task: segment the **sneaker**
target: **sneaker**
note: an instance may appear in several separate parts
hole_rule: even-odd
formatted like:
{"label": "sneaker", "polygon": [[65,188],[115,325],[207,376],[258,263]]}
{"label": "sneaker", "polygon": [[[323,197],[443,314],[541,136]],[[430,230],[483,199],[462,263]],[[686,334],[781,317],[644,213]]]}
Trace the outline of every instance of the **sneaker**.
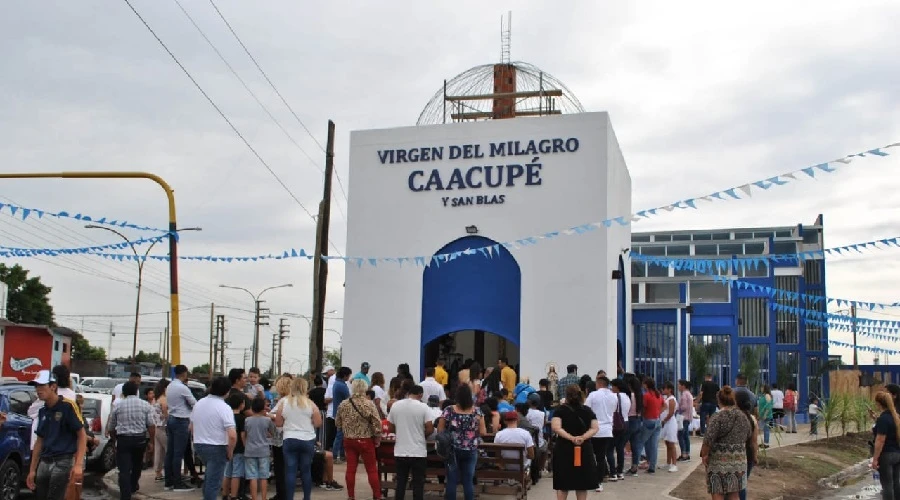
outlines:
{"label": "sneaker", "polygon": [[196,488],[190,485],[185,483],[181,483],[174,486],[173,491],[180,492],[190,492],[195,491]]}
{"label": "sneaker", "polygon": [[679,472],[678,471],[678,466],[673,464],[669,466],[668,472],[673,473]]}
{"label": "sneaker", "polygon": [[638,470],[636,467],[632,467],[628,472],[631,476],[636,477],[638,476]]}
{"label": "sneaker", "polygon": [[595,489],[595,492],[603,492],[604,490],[602,484]]}
{"label": "sneaker", "polygon": [[655,474],[656,470],[654,469],[649,469],[648,468],[647,473],[651,474]]}
{"label": "sneaker", "polygon": [[314,485],[316,487],[330,491],[330,486],[326,483],[318,483]]}
{"label": "sneaker", "polygon": [[335,481],[333,480],[327,483],[327,484],[329,488],[333,491],[338,491],[343,490],[343,486]]}
{"label": "sneaker", "polygon": [[615,482],[619,480],[617,475],[613,474],[615,475],[612,475],[607,478],[609,482]]}
{"label": "sneaker", "polygon": [[622,481],[626,478],[625,477],[624,474],[618,474],[617,476],[617,480]]}
{"label": "sneaker", "polygon": [[171,491],[174,489],[174,485],[168,484],[166,485],[164,485],[164,490],[167,491]]}
{"label": "sneaker", "polygon": [[681,456],[676,460],[679,462],[688,462],[691,460],[690,456]]}

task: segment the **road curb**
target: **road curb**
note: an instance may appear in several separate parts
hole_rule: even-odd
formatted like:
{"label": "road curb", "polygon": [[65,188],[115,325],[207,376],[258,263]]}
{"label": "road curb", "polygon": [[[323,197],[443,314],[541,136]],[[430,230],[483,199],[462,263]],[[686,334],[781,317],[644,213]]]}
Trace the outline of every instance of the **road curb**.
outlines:
{"label": "road curb", "polygon": [[[108,472],[103,476],[102,481],[103,489],[113,498],[120,498],[120,490],[118,484],[118,473],[115,469]],[[163,497],[150,494],[146,494],[139,491],[133,494],[132,499],[163,500],[167,500]]]}
{"label": "road curb", "polygon": [[825,488],[836,489],[845,485],[849,481],[857,478],[867,473],[870,469],[870,460],[866,459],[837,473],[825,478],[818,480],[818,486]]}

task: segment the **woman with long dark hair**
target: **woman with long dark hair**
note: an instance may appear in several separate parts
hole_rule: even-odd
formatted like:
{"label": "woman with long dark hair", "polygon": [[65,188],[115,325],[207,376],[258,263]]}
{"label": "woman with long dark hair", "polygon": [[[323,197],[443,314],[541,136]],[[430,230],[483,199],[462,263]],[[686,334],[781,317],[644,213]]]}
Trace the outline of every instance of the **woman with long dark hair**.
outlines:
{"label": "woman with long dark hair", "polygon": [[474,477],[477,460],[480,437],[486,433],[485,423],[480,411],[476,408],[471,389],[468,384],[462,384],[457,389],[455,396],[455,404],[444,409],[442,414],[438,421],[438,433],[450,430],[453,447],[453,456],[446,461],[447,476],[445,491],[445,500],[455,500],[457,485],[462,484],[465,500],[474,500]]}
{"label": "woman with long dark hair", "polygon": [[556,490],[557,500],[566,500],[569,491],[575,491],[577,500],[586,500],[588,491],[598,487],[599,481],[596,459],[589,440],[599,431],[599,424],[593,411],[588,407],[583,405],[583,394],[581,388],[574,383],[565,388],[565,403],[557,408],[551,421],[551,428],[557,437],[552,455],[553,465],[553,489]]}
{"label": "woman with long dark hair", "polygon": [[701,450],[701,460],[706,467],[708,492],[714,500],[738,500],[741,490],[746,489],[748,473],[748,446],[752,437],[752,422],[747,418],[747,414],[737,406],[734,390],[728,385],[722,387],[717,396],[720,411],[714,414],[709,422]]}
{"label": "woman with long dark hair", "polygon": [[614,470],[610,470],[610,478],[612,481],[623,480],[625,453],[625,447],[628,436],[629,425],[632,417],[630,417],[632,404],[630,390],[626,383],[620,379],[616,379],[611,382],[612,392],[616,395],[617,401],[617,411],[621,412],[622,417],[625,421],[626,427],[624,431],[620,432],[613,431],[613,446],[609,448],[608,453],[607,461],[616,465]]}
{"label": "woman with long dark hair", "polygon": [[651,474],[655,473],[658,456],[658,447],[661,430],[660,417],[664,400],[662,395],[656,387],[655,379],[648,377],[643,380],[643,385],[646,391],[643,395],[643,417],[642,428],[639,439],[648,461],[648,467],[647,472]]}
{"label": "woman with long dark hair", "polygon": [[900,498],[900,418],[895,408],[893,396],[888,392],[878,392],[875,397],[875,401],[882,411],[876,421],[874,429],[875,436],[872,468],[880,473],[880,480],[882,488],[882,499],[887,500],[895,500]]}
{"label": "woman with long dark hair", "polygon": [[639,378],[632,374],[626,375],[625,381],[629,389],[631,404],[628,415],[628,430],[626,434],[626,439],[630,444],[632,459],[632,466],[627,473],[633,476],[637,476],[640,462],[640,458],[643,452],[643,447],[640,439],[643,426],[643,404],[642,385]]}

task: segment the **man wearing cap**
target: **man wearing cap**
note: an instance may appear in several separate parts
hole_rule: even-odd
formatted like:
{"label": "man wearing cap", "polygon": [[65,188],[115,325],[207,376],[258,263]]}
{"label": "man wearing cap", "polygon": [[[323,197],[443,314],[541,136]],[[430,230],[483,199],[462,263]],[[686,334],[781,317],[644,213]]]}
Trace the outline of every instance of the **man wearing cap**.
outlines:
{"label": "man wearing cap", "polygon": [[352,380],[360,379],[364,380],[367,384],[367,386],[371,386],[371,381],[368,375],[370,368],[370,364],[367,362],[362,362],[361,367],[360,372],[359,372],[353,376]]}
{"label": "man wearing cap", "polygon": [[[130,381],[123,384],[122,397],[110,414],[107,435],[113,436],[116,441],[116,458],[119,475],[120,500],[130,500],[133,492],[139,490],[139,482],[142,470],[142,460],[147,447],[152,451],[156,427],[151,418],[151,408],[148,402],[138,397],[138,385]],[[149,440],[147,436],[149,431]]]}
{"label": "man wearing cap", "polygon": [[[493,443],[500,444],[518,444],[523,446],[526,450],[525,471],[530,468],[531,461],[534,457],[535,449],[535,445],[531,433],[524,429],[518,427],[519,413],[515,411],[510,411],[502,414],[506,424],[505,428],[496,433]],[[514,460],[518,458],[518,454],[514,451],[500,451],[503,459]],[[506,464],[507,470],[519,470],[517,464]]]}
{"label": "man wearing cap", "polygon": [[70,479],[80,486],[83,480],[83,466],[86,448],[86,437],[82,418],[75,402],[60,397],[57,393],[57,381],[49,370],[41,370],[33,381],[28,384],[35,386],[38,398],[45,403],[38,413],[37,439],[33,450],[29,473],[26,480],[26,486],[36,492],[36,498],[43,500],[64,500]]}

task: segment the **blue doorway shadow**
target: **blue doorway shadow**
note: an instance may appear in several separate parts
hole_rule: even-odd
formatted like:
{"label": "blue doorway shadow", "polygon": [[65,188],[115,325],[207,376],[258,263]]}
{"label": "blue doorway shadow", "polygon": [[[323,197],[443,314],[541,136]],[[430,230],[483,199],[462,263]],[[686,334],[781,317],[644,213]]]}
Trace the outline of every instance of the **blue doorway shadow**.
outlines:
{"label": "blue doorway shadow", "polygon": [[466,236],[449,243],[437,251],[435,255],[448,254],[487,247],[491,247],[491,252],[486,257],[480,250],[470,255],[460,254],[448,261],[441,258],[433,259],[423,274],[422,316],[420,346],[422,352],[421,365],[424,361],[424,346],[446,334],[466,330],[478,330],[493,333],[520,347],[521,299],[521,270],[516,260],[505,247],[490,239],[479,236]]}

